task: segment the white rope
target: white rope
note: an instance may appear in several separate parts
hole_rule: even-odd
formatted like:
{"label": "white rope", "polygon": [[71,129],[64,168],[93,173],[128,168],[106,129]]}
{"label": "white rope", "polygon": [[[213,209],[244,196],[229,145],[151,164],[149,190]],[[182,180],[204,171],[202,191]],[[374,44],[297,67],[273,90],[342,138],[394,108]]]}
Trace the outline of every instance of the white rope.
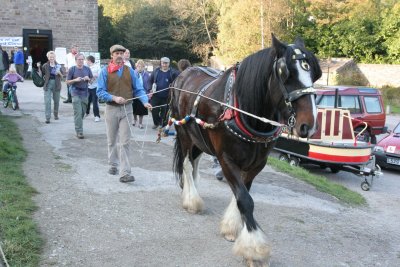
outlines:
{"label": "white rope", "polygon": [[[197,92],[193,92],[183,89],[175,87],[168,87],[155,92],[152,94],[155,94],[166,90],[173,89],[177,90],[191,94],[198,95],[202,97],[217,103],[221,105],[237,111],[244,114],[259,120],[265,123],[268,123],[272,125],[281,127],[285,125],[284,124],[262,117],[252,114],[242,110],[230,105],[225,103],[206,96],[198,94]],[[139,99],[138,98],[143,97],[141,96],[140,96],[140,97],[135,97],[127,100]],[[157,107],[152,107],[154,108],[161,107],[159,106],[155,106]]]}
{"label": "white rope", "polygon": [[[144,144],[144,140],[142,141],[142,145],[141,145],[133,138],[134,136],[134,131],[132,129],[132,125],[127,112],[126,108],[126,104],[123,104],[126,117],[128,122],[128,126],[130,130],[131,136],[136,144],[138,145],[139,149],[140,156],[143,160]],[[149,124],[146,124],[144,135],[145,137],[147,130],[147,125]],[[130,105],[132,104],[130,103],[129,103]]]}
{"label": "white rope", "polygon": [[2,258],[3,262],[5,263],[6,267],[10,267],[8,263],[2,248],[1,243],[0,241],[0,251]]}
{"label": "white rope", "polygon": [[[285,125],[268,119],[263,117],[260,117],[242,110],[230,105],[225,103],[203,95],[199,95],[202,97],[212,101],[218,103],[223,106],[230,108],[244,114],[259,120],[265,123],[268,123],[275,126],[279,126],[281,127]],[[174,87],[169,87],[171,88],[188,93],[198,95],[198,93],[189,91],[187,90]]]}

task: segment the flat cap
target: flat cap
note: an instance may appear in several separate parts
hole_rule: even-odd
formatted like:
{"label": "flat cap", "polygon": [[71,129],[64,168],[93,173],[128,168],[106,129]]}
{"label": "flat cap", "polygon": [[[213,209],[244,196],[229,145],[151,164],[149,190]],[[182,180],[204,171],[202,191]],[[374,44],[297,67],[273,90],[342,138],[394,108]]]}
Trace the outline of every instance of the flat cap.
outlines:
{"label": "flat cap", "polygon": [[111,46],[110,48],[110,52],[111,54],[115,52],[120,51],[125,52],[126,50],[126,48],[121,45],[116,44],[116,45]]}
{"label": "flat cap", "polygon": [[162,57],[160,61],[163,62],[165,62],[170,63],[170,59],[167,57]]}

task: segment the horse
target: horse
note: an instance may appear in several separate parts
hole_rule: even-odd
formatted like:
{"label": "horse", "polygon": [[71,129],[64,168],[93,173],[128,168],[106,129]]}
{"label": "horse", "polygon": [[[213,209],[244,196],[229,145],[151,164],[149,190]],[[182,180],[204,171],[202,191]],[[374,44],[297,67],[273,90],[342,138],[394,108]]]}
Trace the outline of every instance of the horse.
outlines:
{"label": "horse", "polygon": [[199,161],[203,152],[218,157],[224,175],[233,193],[233,197],[223,216],[220,227],[220,232],[225,239],[235,242],[233,248],[234,253],[245,258],[249,266],[268,266],[271,249],[266,240],[266,236],[253,217],[254,203],[249,193],[253,180],[266,164],[270,152],[284,127],[294,135],[305,138],[311,136],[316,130],[317,114],[313,84],[322,74],[318,61],[314,54],[307,50],[302,39],[296,38],[295,43],[289,45],[279,41],[272,33],[272,46],[257,52],[247,57],[239,64],[233,66],[221,73],[216,73],[201,67],[190,67],[180,74],[171,85],[170,96],[170,118],[179,123],[179,118],[186,118],[176,126],[176,137],[174,149],[173,169],[182,190],[182,205],[189,213],[201,213],[204,208],[204,203],[196,188],[199,177]]}

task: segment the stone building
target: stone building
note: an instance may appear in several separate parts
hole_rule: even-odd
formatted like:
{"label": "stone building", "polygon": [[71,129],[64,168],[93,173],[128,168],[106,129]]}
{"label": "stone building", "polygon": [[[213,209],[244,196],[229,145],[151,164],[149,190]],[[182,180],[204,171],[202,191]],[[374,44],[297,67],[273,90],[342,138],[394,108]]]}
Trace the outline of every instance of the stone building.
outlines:
{"label": "stone building", "polygon": [[[18,0],[1,0],[0,25],[0,41],[12,36],[17,41],[22,39],[21,44],[25,53],[31,55],[34,62],[40,61],[47,62],[46,54],[48,50],[53,50],[57,47],[65,47],[68,52],[71,45],[75,44],[79,46],[80,51],[94,52],[98,52],[98,4],[97,0],[38,0],[34,1]],[[4,43],[3,41],[2,45],[9,53],[14,47]]]}

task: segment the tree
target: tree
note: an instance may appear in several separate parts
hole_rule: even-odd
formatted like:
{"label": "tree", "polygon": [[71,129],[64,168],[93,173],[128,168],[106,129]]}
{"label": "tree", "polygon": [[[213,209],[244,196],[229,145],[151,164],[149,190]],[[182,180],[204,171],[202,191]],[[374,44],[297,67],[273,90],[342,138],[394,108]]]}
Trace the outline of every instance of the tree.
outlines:
{"label": "tree", "polygon": [[110,53],[109,48],[120,40],[119,36],[118,38],[118,33],[115,29],[111,22],[111,18],[106,16],[104,16],[104,8],[101,4],[98,8],[99,30],[98,38],[100,39],[98,40],[99,46],[99,51],[102,59],[103,58],[108,58],[110,57]]}
{"label": "tree", "polygon": [[174,14],[168,5],[162,4],[161,2],[157,5],[145,5],[139,8],[132,13],[125,16],[116,26],[120,29],[124,29],[123,36],[126,46],[131,49],[132,53],[137,56],[143,58],[156,58],[158,59],[163,56],[166,56],[177,59],[190,54],[187,44],[182,41],[173,38],[172,26],[175,22]]}
{"label": "tree", "polygon": [[382,40],[387,52],[388,62],[400,64],[400,3],[397,3],[392,6],[388,6],[383,12],[382,19],[382,26],[381,31],[379,35]]}

